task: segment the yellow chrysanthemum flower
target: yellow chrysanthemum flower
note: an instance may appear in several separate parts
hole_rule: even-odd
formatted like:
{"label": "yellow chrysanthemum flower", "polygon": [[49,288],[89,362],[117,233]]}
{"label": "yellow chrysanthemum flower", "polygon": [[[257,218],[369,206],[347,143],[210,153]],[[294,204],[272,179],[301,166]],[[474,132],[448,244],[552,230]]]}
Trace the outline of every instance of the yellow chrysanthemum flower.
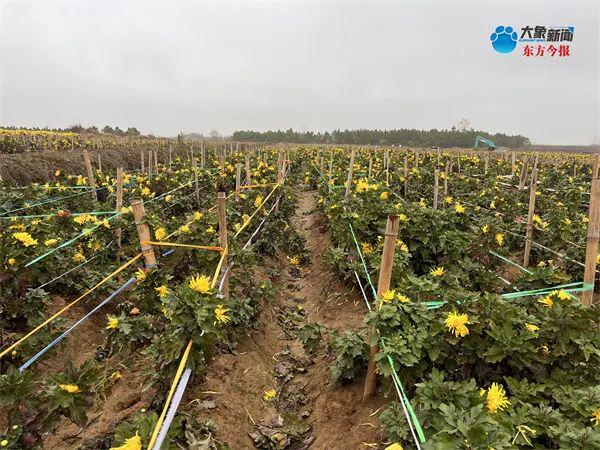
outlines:
{"label": "yellow chrysanthemum flower", "polygon": [[211,281],[209,277],[205,275],[197,275],[191,278],[189,283],[189,287],[193,290],[199,293],[204,294],[209,294],[211,291]]}
{"label": "yellow chrysanthemum flower", "polygon": [[389,193],[385,191],[383,191],[380,195],[380,200],[384,201],[388,199],[389,195]]}
{"label": "yellow chrysanthemum flower", "polygon": [[396,291],[394,290],[388,290],[384,292],[381,297],[381,301],[384,302],[388,303],[392,301],[395,297],[396,295]]}
{"label": "yellow chrysanthemum flower", "polygon": [[265,391],[263,395],[263,400],[268,402],[273,400],[276,398],[277,394],[275,390],[274,389],[270,389],[272,390]]}
{"label": "yellow chrysanthemum flower", "polygon": [[48,239],[44,241],[44,245],[49,247],[53,247],[59,241],[56,239]]}
{"label": "yellow chrysanthemum flower", "polygon": [[443,266],[441,266],[430,270],[430,274],[433,276],[439,277],[442,276],[445,272],[445,270]]}
{"label": "yellow chrysanthemum flower", "polygon": [[409,303],[410,301],[410,299],[406,296],[402,294],[397,294],[396,297],[401,303]]}
{"label": "yellow chrysanthemum flower", "polygon": [[9,266],[12,266],[16,264],[16,259],[14,258],[9,258],[7,262]]}
{"label": "yellow chrysanthemum flower", "polygon": [[463,213],[465,212],[465,208],[460,203],[456,203],[454,207],[455,207],[455,211],[458,213]]}
{"label": "yellow chrysanthemum flower", "polygon": [[591,421],[594,425],[595,426],[600,426],[600,407],[592,412],[592,416]]}
{"label": "yellow chrysanthemum flower", "polygon": [[538,331],[539,329],[539,327],[533,324],[526,323],[525,326],[526,329],[530,332],[534,333]]}
{"label": "yellow chrysanthemum flower", "polygon": [[560,300],[566,300],[570,298],[570,296],[566,291],[562,290],[560,290],[557,295]]}
{"label": "yellow chrysanthemum flower", "polygon": [[489,225],[485,224],[487,225],[484,225],[481,229],[484,234],[487,234],[489,231]]}
{"label": "yellow chrysanthemum flower", "polygon": [[73,255],[72,259],[73,261],[78,262],[82,262],[86,260],[86,259],[85,255],[81,252],[77,252]]}
{"label": "yellow chrysanthemum flower", "polygon": [[298,266],[300,263],[300,259],[297,257],[293,257],[289,258],[288,256],[288,260],[290,264],[290,265],[294,266]]}
{"label": "yellow chrysanthemum flower", "polygon": [[109,380],[113,382],[115,382],[121,378],[122,378],[122,374],[118,371],[115,371],[109,376]]}
{"label": "yellow chrysanthemum flower", "polygon": [[118,318],[113,316],[109,316],[106,327],[106,329],[115,329],[119,327],[119,320]]}
{"label": "yellow chrysanthemum flower", "polygon": [[257,209],[258,208],[262,205],[263,201],[262,195],[261,197],[260,195],[255,198],[254,205]]}
{"label": "yellow chrysanthemum flower", "polygon": [[167,233],[165,229],[162,227],[160,227],[155,230],[155,238],[157,241],[161,241],[162,240],[166,237]]}
{"label": "yellow chrysanthemum flower", "polygon": [[539,298],[538,303],[540,303],[548,307],[553,307],[554,305],[554,301],[549,297],[551,296],[547,296],[540,299]]}
{"label": "yellow chrysanthemum flower", "polygon": [[231,321],[231,317],[225,314],[231,310],[228,308],[224,308],[221,304],[217,305],[214,311],[216,320],[218,322],[225,324]]}
{"label": "yellow chrysanthemum flower", "polygon": [[59,384],[59,388],[69,393],[79,393],[80,391],[79,387],[77,385],[71,384]]}
{"label": "yellow chrysanthemum flower", "polygon": [[162,285],[160,286],[155,288],[155,290],[160,298],[163,298],[167,296],[168,291],[168,287],[166,285]]}
{"label": "yellow chrysanthemum flower", "polygon": [[147,275],[145,271],[140,268],[135,272],[136,281],[139,283],[145,280]]}
{"label": "yellow chrysanthemum flower", "polygon": [[113,447],[109,450],[141,450],[142,448],[142,443],[141,438],[138,431],[137,430],[135,435],[125,440],[124,444],[118,447]]}
{"label": "yellow chrysanthemum flower", "polygon": [[369,185],[368,181],[364,179],[361,179],[357,182],[356,191],[357,192],[359,193],[367,191],[369,189]]}
{"label": "yellow chrysanthemum flower", "polygon": [[361,245],[363,254],[367,255],[371,253],[372,253],[373,249],[371,244],[370,243],[362,242]]}
{"label": "yellow chrysanthemum flower", "polygon": [[27,247],[32,246],[36,246],[38,243],[38,241],[32,237],[29,233],[25,232],[17,232],[12,234],[13,238],[20,242],[23,246]]}
{"label": "yellow chrysanthemum flower", "polygon": [[469,330],[465,325],[469,323],[469,319],[467,314],[459,314],[454,311],[450,312],[445,320],[445,327],[450,331],[457,337],[463,337],[469,334]]}
{"label": "yellow chrysanthemum flower", "polygon": [[496,233],[495,238],[496,241],[499,246],[502,246],[504,242],[504,235],[501,233]]}
{"label": "yellow chrysanthemum flower", "polygon": [[506,394],[503,387],[496,383],[492,383],[491,387],[487,391],[487,395],[486,404],[487,408],[490,413],[494,413],[499,410],[503,410],[509,406],[510,406],[510,402],[507,399]]}
{"label": "yellow chrysanthemum flower", "polygon": [[189,233],[190,229],[189,225],[185,224],[180,227],[179,230],[182,233]]}

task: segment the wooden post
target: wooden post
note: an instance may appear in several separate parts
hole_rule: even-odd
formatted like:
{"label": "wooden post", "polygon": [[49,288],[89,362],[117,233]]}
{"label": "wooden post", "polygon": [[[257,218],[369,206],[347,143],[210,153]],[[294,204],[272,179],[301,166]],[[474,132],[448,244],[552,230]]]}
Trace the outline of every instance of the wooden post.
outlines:
{"label": "wooden post", "polygon": [[331,185],[332,179],[333,160],[333,152],[331,152],[329,161],[328,170],[328,185]]}
{"label": "wooden post", "polygon": [[242,168],[240,163],[236,163],[236,200],[239,200],[240,196],[241,186],[241,174]]}
{"label": "wooden post", "polygon": [[537,153],[536,151],[534,163],[533,170],[537,170],[538,166],[539,158],[539,150]]}
{"label": "wooden post", "polygon": [[[225,192],[219,192],[217,196],[217,200],[219,219],[219,226],[220,246],[224,249],[226,249],[228,244],[227,235],[226,201],[226,196]],[[226,277],[223,285],[223,289],[222,293],[225,301],[229,299],[229,286],[228,277]],[[221,268],[221,275],[224,276],[227,269],[227,256],[225,256]]]}
{"label": "wooden post", "polygon": [[516,155],[515,151],[512,151],[511,154],[511,177],[514,177],[516,169]]}
{"label": "wooden post", "polygon": [[349,196],[351,191],[353,174],[353,169],[356,151],[355,148],[352,148],[350,158],[348,173],[346,190],[345,193],[345,199],[348,199]]}
{"label": "wooden post", "polygon": [[419,159],[420,153],[418,149],[415,152],[415,168],[419,169]]}
{"label": "wooden post", "polygon": [[152,167],[153,163],[152,150],[148,150],[148,178],[151,179],[152,175]]}
{"label": "wooden post", "polygon": [[169,171],[173,170],[172,169],[172,147],[171,143],[169,143],[168,158],[169,167]]}
{"label": "wooden post", "polygon": [[487,152],[484,156],[484,174],[486,174],[487,176],[489,165],[489,155]]}
{"label": "wooden post", "polygon": [[596,156],[594,160],[592,171],[592,180],[594,180],[598,178],[598,172],[600,164],[600,154],[596,154]]}
{"label": "wooden post", "polygon": [[101,174],[102,172],[102,162],[100,153],[99,152],[97,156],[98,164],[98,170]]}
{"label": "wooden post", "polygon": [[[387,221],[380,269],[378,282],[377,293],[378,298],[382,298],[383,292],[389,291],[392,273],[394,252],[397,238],[399,225],[398,216],[394,215],[389,215]],[[379,345],[375,344],[370,347],[370,351],[368,367],[365,382],[363,394],[363,400],[369,398],[374,394],[376,387],[376,372],[375,357],[379,349]],[[372,333],[378,333],[374,329]]]}
{"label": "wooden post", "polygon": [[527,157],[526,157],[523,162],[522,168],[521,169],[519,187],[518,186],[519,191],[524,189],[526,180],[529,161]]}
{"label": "wooden post", "polygon": [[145,172],[145,165],[144,156],[144,152],[143,148],[140,148],[140,155],[141,167],[141,171],[142,173]]}
{"label": "wooden post", "polygon": [[319,163],[319,170],[322,175],[324,171],[324,160],[323,156],[320,156]]}
{"label": "wooden post", "polygon": [[373,159],[371,154],[369,158],[368,176],[369,181],[371,180],[372,176],[372,171]]}
{"label": "wooden post", "polygon": [[[116,205],[115,209],[117,212],[121,212],[123,205],[123,182],[124,180],[123,167],[119,166],[117,169],[116,185],[117,183],[116,192]],[[119,225],[115,229],[115,237],[116,249],[117,261],[121,260],[120,259],[121,249],[121,237],[122,231]],[[121,220],[121,217],[117,217],[116,221],[118,224]]]}
{"label": "wooden post", "polygon": [[250,156],[247,149],[245,156],[245,167],[246,177],[245,182],[246,186],[251,184],[251,179],[250,160]]}
{"label": "wooden post", "polygon": [[438,184],[439,180],[439,170],[436,166],[434,173],[434,180],[433,201],[433,209],[436,210],[438,206],[438,194],[439,188]]}
{"label": "wooden post", "polygon": [[200,201],[199,183],[198,176],[198,170],[196,157],[192,156],[191,165],[192,163],[192,168],[194,175],[195,190],[194,194],[196,201]]}
{"label": "wooden post", "polygon": [[155,169],[155,173],[158,173],[158,149],[154,149],[154,157]]}
{"label": "wooden post", "polygon": [[201,142],[201,169],[204,169],[205,165],[205,144],[203,139]]}
{"label": "wooden post", "polygon": [[[588,226],[586,252],[584,278],[584,283],[594,285],[595,283],[596,265],[598,250],[600,215],[600,180],[596,178],[592,180],[591,189],[591,193],[588,216]],[[594,287],[582,293],[582,304],[589,306],[593,303],[593,295]]]}
{"label": "wooden post", "polygon": [[153,247],[151,244],[145,244],[142,242],[152,241],[149,226],[145,219],[145,211],[143,201],[139,198],[133,200],[131,204],[142,251],[143,256],[146,268],[153,268],[157,267],[157,262]]}
{"label": "wooden post", "polygon": [[532,173],[530,188],[529,203],[527,224],[526,229],[525,245],[524,258],[523,262],[524,267],[528,267],[530,258],[531,246],[533,227],[533,219],[535,211],[535,206],[537,183],[537,168]]}
{"label": "wooden post", "polygon": [[92,198],[96,203],[98,200],[96,186],[93,170],[91,163],[89,154],[87,149],[83,148],[82,151],[85,166],[87,173],[89,186],[90,186],[92,190],[91,192]]}

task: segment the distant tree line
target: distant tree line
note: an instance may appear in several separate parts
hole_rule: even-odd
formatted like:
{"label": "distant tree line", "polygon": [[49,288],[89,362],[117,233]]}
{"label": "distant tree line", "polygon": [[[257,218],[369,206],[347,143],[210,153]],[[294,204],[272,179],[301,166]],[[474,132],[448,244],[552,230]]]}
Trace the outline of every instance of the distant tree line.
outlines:
{"label": "distant tree line", "polygon": [[502,133],[491,134],[483,131],[459,129],[453,126],[450,130],[439,130],[435,129],[427,130],[408,129],[376,130],[361,129],[355,130],[334,130],[330,132],[298,132],[293,129],[261,132],[255,131],[237,131],[233,133],[232,139],[238,141],[263,142],[313,143],[330,144],[383,145],[399,145],[417,147],[472,147],[477,136],[481,136],[492,140],[498,146],[516,148],[531,146],[531,142],[529,138],[519,135],[509,135]]}
{"label": "distant tree line", "polygon": [[80,124],[75,124],[65,128],[31,127],[3,126],[0,129],[9,129],[36,130],[40,131],[41,130],[58,132],[65,131],[76,133],[99,134],[101,133],[118,136],[139,136],[142,134],[134,127],[130,127],[124,131],[117,126],[113,128],[107,124],[101,131],[95,126],[85,127]]}

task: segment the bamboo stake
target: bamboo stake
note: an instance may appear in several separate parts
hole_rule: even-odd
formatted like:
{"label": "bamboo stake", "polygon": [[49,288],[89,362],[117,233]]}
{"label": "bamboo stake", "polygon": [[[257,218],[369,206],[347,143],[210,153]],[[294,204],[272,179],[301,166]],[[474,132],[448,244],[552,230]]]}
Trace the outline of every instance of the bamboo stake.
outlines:
{"label": "bamboo stake", "polygon": [[154,157],[155,169],[155,173],[158,173],[158,150],[156,149],[154,149]]}
{"label": "bamboo stake", "polygon": [[600,154],[597,154],[594,160],[592,171],[592,180],[594,180],[598,178],[598,172],[600,164]]}
{"label": "bamboo stake", "polygon": [[157,263],[156,258],[152,244],[146,243],[152,241],[149,226],[145,218],[145,211],[142,199],[138,198],[132,201],[132,208],[141,248],[146,268],[153,268],[157,267]]}
{"label": "bamboo stake", "polygon": [[526,157],[523,162],[520,175],[519,190],[523,190],[524,189],[527,176],[527,173],[529,162],[528,158]]}
{"label": "bamboo stake", "polygon": [[101,156],[98,152],[97,156],[98,164],[98,170],[101,174],[102,172],[102,163]]}
{"label": "bamboo stake", "polygon": [[141,171],[142,173],[145,172],[145,165],[144,156],[144,152],[143,148],[140,148],[140,155],[141,167]]}
{"label": "bamboo stake", "polygon": [[169,143],[168,156],[169,171],[173,170],[172,169],[172,147],[171,143]]}
{"label": "bamboo stake", "polygon": [[[390,287],[393,265],[393,260],[399,225],[398,216],[394,215],[389,215],[387,220],[384,241],[377,291],[377,295],[378,299],[382,298],[383,293],[387,291]],[[363,401],[374,394],[376,387],[376,372],[375,357],[379,349],[379,345],[375,344],[370,347],[370,351],[368,367],[365,382],[363,394]],[[378,333],[374,329],[372,333]]]}
{"label": "bamboo stake", "polygon": [[348,199],[349,196],[351,191],[353,174],[353,169],[355,158],[356,151],[355,148],[352,148],[350,158],[348,173],[346,189],[345,194],[345,199]]}
{"label": "bamboo stake", "polygon": [[530,188],[529,203],[527,224],[525,242],[524,260],[523,267],[528,267],[530,259],[531,246],[533,229],[533,219],[535,211],[535,205],[537,185],[537,168],[532,173]]}
{"label": "bamboo stake", "polygon": [[[584,283],[594,285],[596,272],[599,236],[600,214],[600,180],[596,178],[592,180],[590,202],[588,216],[588,226],[586,252],[584,278]],[[593,303],[593,296],[594,288],[582,293],[582,304],[589,306]]]}
{"label": "bamboo stake", "polygon": [[[119,213],[122,209],[123,205],[123,183],[124,179],[123,168],[122,166],[117,167],[116,188],[116,206],[115,210]],[[121,249],[121,239],[122,231],[120,226],[115,227],[115,233],[116,251],[117,261],[120,261]],[[117,217],[117,223],[120,223],[122,217]]]}
{"label": "bamboo stake", "polygon": [[[219,219],[219,228],[220,244],[221,248],[226,249],[228,244],[227,233],[226,203],[226,196],[225,192],[219,192],[217,196],[217,200]],[[222,294],[225,301],[229,300],[229,285],[228,276],[226,275],[227,265],[227,256],[224,256],[221,268],[221,275],[225,277]]]}
{"label": "bamboo stake", "polygon": [[511,177],[513,177],[515,176],[516,168],[516,155],[515,151],[512,151],[511,154]]}
{"label": "bamboo stake", "polygon": [[91,194],[92,198],[96,203],[98,200],[96,186],[93,170],[91,163],[89,154],[87,149],[83,148],[82,151],[84,162],[87,173],[89,186],[92,188]]}
{"label": "bamboo stake", "polygon": [[328,185],[331,185],[332,183],[332,178],[333,160],[333,152],[331,152],[328,168]]}
{"label": "bamboo stake", "polygon": [[204,169],[205,165],[205,144],[203,139],[201,142],[201,169]]}
{"label": "bamboo stake", "polygon": [[484,156],[484,172],[487,176],[489,165],[489,154],[486,153]]}
{"label": "bamboo stake", "polygon": [[369,158],[368,176],[369,181],[371,181],[372,175],[372,171],[373,159],[371,154]]}
{"label": "bamboo stake", "polygon": [[245,158],[245,169],[246,175],[245,184],[247,185],[251,185],[252,183],[250,164],[250,156],[248,152],[249,151],[246,151]]}

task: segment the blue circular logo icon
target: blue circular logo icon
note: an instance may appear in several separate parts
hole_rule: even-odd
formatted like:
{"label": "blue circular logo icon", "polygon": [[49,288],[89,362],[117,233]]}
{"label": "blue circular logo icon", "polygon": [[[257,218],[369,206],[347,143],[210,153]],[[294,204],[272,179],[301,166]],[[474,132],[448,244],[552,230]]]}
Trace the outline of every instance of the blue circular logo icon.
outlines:
{"label": "blue circular logo icon", "polygon": [[513,28],[509,26],[507,27],[499,26],[495,28],[495,32],[491,34],[490,39],[493,47],[497,52],[502,53],[509,53],[513,51],[516,47],[518,36],[516,32],[514,32]]}

